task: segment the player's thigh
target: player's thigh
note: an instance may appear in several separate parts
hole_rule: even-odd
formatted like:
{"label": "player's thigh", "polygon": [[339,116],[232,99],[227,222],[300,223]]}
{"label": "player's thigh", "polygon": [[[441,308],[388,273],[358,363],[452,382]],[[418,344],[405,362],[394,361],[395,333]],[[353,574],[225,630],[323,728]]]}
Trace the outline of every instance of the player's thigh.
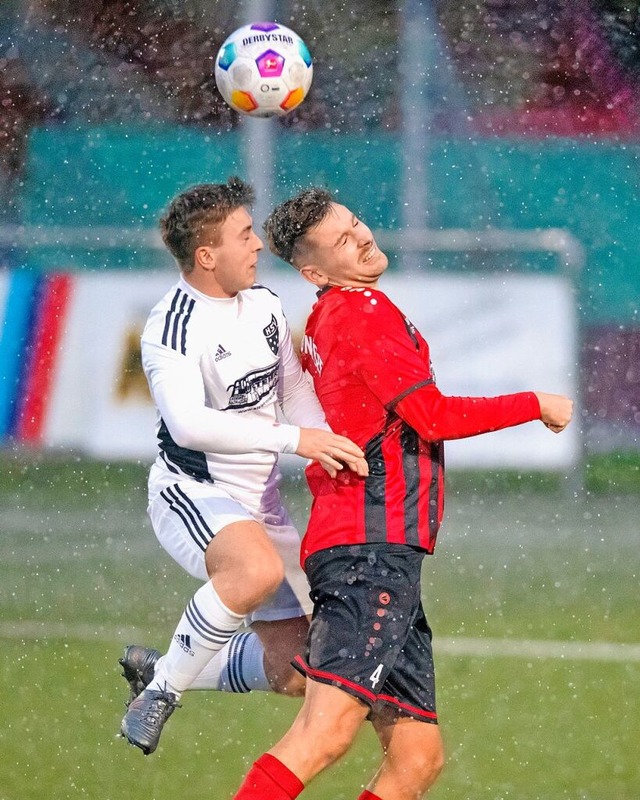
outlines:
{"label": "player's thigh", "polygon": [[243,580],[250,580],[266,571],[276,570],[281,580],[283,573],[282,560],[262,525],[251,519],[243,519],[231,522],[219,530],[207,547],[205,554],[205,561],[209,575],[213,576],[217,573],[225,571],[235,572]]}
{"label": "player's thigh", "polygon": [[265,650],[265,672],[272,688],[277,692],[294,696],[299,696],[304,693],[305,679],[291,664],[292,658],[304,651],[309,625],[309,619],[305,616],[269,621],[254,621],[251,626],[260,638]]}
{"label": "player's thigh", "polygon": [[209,544],[205,554],[205,563],[209,577],[223,601],[242,613],[248,613],[264,602],[277,591],[284,577],[284,569],[281,558],[262,526],[254,521],[243,520],[232,523],[221,529]]}
{"label": "player's thigh", "polygon": [[283,580],[284,570],[280,555],[263,528],[245,507],[219,487],[209,484],[186,480],[164,487],[149,504],[149,513],[157,538],[170,555],[190,574],[203,580],[211,579],[223,602],[238,613],[248,614],[275,593]]}
{"label": "player's thigh", "polygon": [[257,633],[261,640],[268,658],[273,661],[280,660],[290,662],[294,656],[304,650],[309,627],[309,618],[305,616],[271,621],[254,621],[250,627]]}
{"label": "player's thigh", "polygon": [[306,576],[300,565],[300,537],[298,532],[290,523],[276,525],[265,524],[266,532],[282,560],[284,571],[284,577],[276,592],[250,614],[248,625],[260,621],[272,622],[310,616],[313,610],[313,604],[309,595],[309,584]]}
{"label": "player's thigh", "polygon": [[397,758],[402,756],[403,752],[413,751],[413,742],[416,742],[416,754],[432,754],[436,759],[441,758],[443,751],[443,745],[439,725],[400,714],[390,707],[383,712],[377,714],[370,719],[385,752]]}
{"label": "player's thigh", "polygon": [[205,557],[208,547],[222,529],[236,522],[252,522],[253,518],[245,508],[222,490],[212,485],[185,480],[163,487],[149,503],[148,513],[157,539],[170,556],[191,575],[204,581],[209,577]]}

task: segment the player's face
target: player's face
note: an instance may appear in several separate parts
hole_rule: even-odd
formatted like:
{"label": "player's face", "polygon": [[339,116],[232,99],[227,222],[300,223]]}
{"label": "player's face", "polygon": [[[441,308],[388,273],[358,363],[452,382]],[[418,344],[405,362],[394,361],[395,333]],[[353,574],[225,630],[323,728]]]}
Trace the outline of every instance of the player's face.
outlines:
{"label": "player's face", "polygon": [[388,265],[388,258],[378,247],[370,229],[347,208],[343,205],[332,203],[328,214],[323,221],[305,235],[308,267],[303,265],[300,271],[310,280],[318,285],[351,286],[374,286]]}
{"label": "player's face", "polygon": [[203,271],[208,274],[210,285],[210,293],[219,297],[233,297],[240,291],[248,288],[255,283],[258,255],[264,245],[253,229],[252,219],[246,208],[240,207],[232,212],[220,226],[218,244],[197,249],[209,251],[202,255],[207,257],[201,262]]}

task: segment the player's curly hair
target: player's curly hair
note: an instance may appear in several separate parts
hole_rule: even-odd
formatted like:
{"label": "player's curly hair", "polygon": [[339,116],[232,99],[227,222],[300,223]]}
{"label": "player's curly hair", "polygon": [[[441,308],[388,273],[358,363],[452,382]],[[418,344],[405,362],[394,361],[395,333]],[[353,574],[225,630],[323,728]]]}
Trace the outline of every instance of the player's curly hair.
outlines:
{"label": "player's curly hair", "polygon": [[330,192],[322,188],[315,187],[303,191],[294,197],[278,205],[269,216],[263,226],[266,234],[269,247],[272,253],[294,266],[299,266],[295,263],[300,241],[308,231],[323,221],[326,217],[334,200]]}
{"label": "player's curly hair", "polygon": [[196,248],[205,244],[215,245],[219,243],[219,227],[233,211],[240,207],[251,207],[256,197],[251,186],[235,176],[231,176],[224,184],[202,184],[191,187],[174,198],[159,222],[162,238],[166,246],[178,263],[183,272],[188,273],[192,271],[194,266],[194,255]]}

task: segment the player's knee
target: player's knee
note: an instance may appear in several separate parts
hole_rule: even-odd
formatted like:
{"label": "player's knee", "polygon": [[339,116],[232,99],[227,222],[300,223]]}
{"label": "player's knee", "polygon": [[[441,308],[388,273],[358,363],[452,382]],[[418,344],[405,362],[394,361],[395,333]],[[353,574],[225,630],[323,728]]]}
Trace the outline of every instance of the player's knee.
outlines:
{"label": "player's knee", "polygon": [[444,748],[440,739],[438,742],[413,754],[412,765],[413,771],[415,775],[415,783],[424,791],[434,783],[444,768],[445,762]]}
{"label": "player's knee", "polygon": [[316,754],[322,770],[338,760],[348,752],[354,738],[338,729],[330,732],[326,731],[321,743],[317,748]]}
{"label": "player's knee", "polygon": [[405,742],[402,748],[393,748],[386,756],[383,772],[387,783],[397,787],[400,797],[421,797],[435,782],[443,769],[445,761],[441,738],[421,744],[418,738],[410,743]]}
{"label": "player's knee", "polygon": [[243,572],[243,584],[246,593],[258,604],[276,592],[284,578],[284,567],[279,557],[275,555],[269,555],[264,558],[244,565]]}
{"label": "player's knee", "polygon": [[359,728],[360,714],[355,719],[352,714],[348,713],[344,715],[335,715],[327,714],[320,723],[316,720],[320,733],[318,745],[318,757],[323,761],[323,766],[327,766],[341,758],[349,749]]}
{"label": "player's knee", "polygon": [[446,761],[446,757],[443,745],[441,744],[436,757],[434,761],[434,767],[437,771],[438,776],[444,768]]}
{"label": "player's knee", "polygon": [[434,783],[442,771],[445,765],[445,759],[444,750],[441,745],[438,750],[435,752],[430,753],[425,765],[425,775],[423,776],[426,788]]}

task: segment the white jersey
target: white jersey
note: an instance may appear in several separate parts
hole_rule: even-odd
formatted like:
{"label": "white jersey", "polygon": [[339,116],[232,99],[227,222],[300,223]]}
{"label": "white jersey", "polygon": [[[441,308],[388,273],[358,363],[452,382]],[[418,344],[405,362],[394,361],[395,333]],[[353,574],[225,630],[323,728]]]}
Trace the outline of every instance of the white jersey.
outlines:
{"label": "white jersey", "polygon": [[[302,372],[292,345],[291,335],[278,297],[259,284],[230,298],[212,298],[197,291],[181,277],[151,312],[142,336],[142,363],[158,413],[159,455],[152,470],[151,495],[184,478],[215,484],[256,514],[276,513],[279,507],[277,458],[279,452],[296,452],[301,427],[328,427],[315,393]],[[279,409],[287,422],[280,423]]]}

